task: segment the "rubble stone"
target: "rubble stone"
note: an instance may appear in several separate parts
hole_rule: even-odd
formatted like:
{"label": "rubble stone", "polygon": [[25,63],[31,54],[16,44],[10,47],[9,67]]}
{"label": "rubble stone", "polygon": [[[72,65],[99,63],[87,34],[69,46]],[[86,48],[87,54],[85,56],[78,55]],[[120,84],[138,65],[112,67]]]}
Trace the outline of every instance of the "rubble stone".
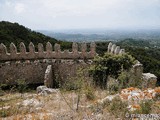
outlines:
{"label": "rubble stone", "polygon": [[45,95],[53,93],[56,93],[60,91],[57,89],[48,88],[45,86],[40,86],[38,87],[37,88],[37,93],[41,95]]}

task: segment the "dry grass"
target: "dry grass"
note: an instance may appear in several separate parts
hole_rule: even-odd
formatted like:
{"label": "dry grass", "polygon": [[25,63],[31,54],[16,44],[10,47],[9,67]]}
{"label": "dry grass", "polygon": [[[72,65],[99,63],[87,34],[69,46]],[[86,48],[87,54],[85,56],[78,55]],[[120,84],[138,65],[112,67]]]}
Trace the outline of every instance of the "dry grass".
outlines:
{"label": "dry grass", "polygon": [[[0,118],[6,120],[22,120],[20,119],[35,120],[67,120],[72,119],[76,120],[87,119],[94,119],[102,116],[96,116],[98,115],[91,110],[93,109],[89,109],[86,107],[80,107],[82,106],[86,106],[92,104],[98,99],[104,98],[106,96],[106,92],[104,91],[94,91],[95,99],[93,100],[88,100],[88,99],[85,94],[81,93],[79,102],[78,111],[77,110],[77,105],[78,95],[76,92],[72,91],[62,91],[55,94],[51,94],[46,96],[42,96],[37,94],[31,93],[29,93],[22,95],[18,93],[9,94],[5,94],[5,95],[0,97]],[[23,106],[23,101],[27,99],[34,99],[38,100],[38,101],[43,104],[39,107],[30,105],[26,106]],[[9,106],[9,108],[6,107]]]}
{"label": "dry grass", "polygon": [[[94,99],[88,99],[85,91],[87,90],[81,90],[80,94],[74,91],[60,91],[56,93],[50,94],[46,96],[39,95],[34,93],[35,92],[29,93],[25,93],[22,95],[18,93],[13,93],[11,94],[7,93],[3,96],[0,97],[0,120],[53,120],[80,120],[84,119],[89,120],[109,120],[124,119],[124,115],[127,111],[126,107],[127,107],[126,103],[122,102],[118,97],[111,101],[113,102],[107,101],[102,105],[98,105],[98,100],[105,98],[108,94],[108,92],[104,90],[98,89],[92,89],[92,93],[90,94],[94,94]],[[155,101],[151,107],[151,113],[159,113],[160,106],[160,102],[159,101]],[[32,99],[36,100],[41,104],[37,106],[32,105],[32,104],[25,106],[22,104],[24,100],[30,100]],[[77,110],[78,97],[79,95],[79,101],[78,108]],[[93,105],[92,107],[88,108],[89,105]]]}

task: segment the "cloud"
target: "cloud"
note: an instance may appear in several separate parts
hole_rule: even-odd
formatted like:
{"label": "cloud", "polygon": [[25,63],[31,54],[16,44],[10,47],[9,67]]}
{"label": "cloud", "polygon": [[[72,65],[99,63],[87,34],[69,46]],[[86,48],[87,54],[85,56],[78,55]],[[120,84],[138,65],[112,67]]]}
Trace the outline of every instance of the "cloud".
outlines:
{"label": "cloud", "polygon": [[14,8],[15,8],[16,13],[18,13],[19,14],[24,12],[25,11],[25,7],[24,4],[20,3],[16,3]]}
{"label": "cloud", "polygon": [[2,0],[1,6],[0,19],[13,21],[18,22],[34,29],[42,29],[65,28],[80,28],[85,27],[83,28],[106,27],[121,27],[154,26],[160,26],[160,0]]}

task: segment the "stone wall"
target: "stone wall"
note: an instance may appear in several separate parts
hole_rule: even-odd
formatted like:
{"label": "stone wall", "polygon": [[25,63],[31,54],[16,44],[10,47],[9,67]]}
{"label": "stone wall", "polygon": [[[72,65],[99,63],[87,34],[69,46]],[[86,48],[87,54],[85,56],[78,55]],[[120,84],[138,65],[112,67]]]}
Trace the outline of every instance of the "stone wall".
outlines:
{"label": "stone wall", "polygon": [[137,79],[141,79],[142,78],[143,70],[143,66],[138,60],[137,63],[133,65],[131,71],[132,69],[132,74],[136,76]]}
{"label": "stone wall", "polygon": [[[17,50],[16,46],[12,43],[10,45],[10,52],[9,52],[4,44],[0,44],[0,84],[2,83],[10,85],[12,85],[16,84],[18,79],[25,80],[27,84],[41,84],[45,83],[46,86],[49,87],[55,86],[56,80],[60,80],[63,84],[63,81],[70,79],[72,77],[76,76],[77,72],[78,69],[82,67],[82,68],[86,68],[92,64],[92,59],[97,55],[96,51],[96,47],[95,43],[91,43],[90,45],[90,49],[87,53],[87,47],[85,43],[81,43],[81,49],[82,50],[78,51],[78,45],[74,42],[72,46],[72,50],[71,52],[67,51],[69,50],[61,51],[59,43],[54,45],[54,50],[53,52],[52,45],[48,42],[46,46],[46,50],[45,52],[43,46],[40,42],[38,45],[38,50],[36,53],[34,45],[31,42],[29,45],[29,52],[26,52],[26,47],[24,43],[20,43],[20,52],[17,52]],[[133,66],[132,71],[133,75],[134,75],[139,79],[145,80],[147,84],[153,83],[152,87],[153,86],[155,85],[156,80],[154,76],[154,80],[150,79],[145,79],[143,72],[143,66],[139,62]],[[120,47],[115,45],[116,44],[109,43],[108,48],[108,52],[112,54],[124,54],[125,50],[124,49],[120,49]],[[143,77],[142,79],[142,75],[143,73]]]}
{"label": "stone wall", "polygon": [[[29,52],[26,52],[26,45],[25,47],[24,43],[20,43],[19,49],[20,47],[20,52],[17,52],[17,47],[12,43],[10,44],[10,48],[8,51],[5,45],[1,43],[0,46],[0,61],[23,60],[28,60],[45,59],[93,59],[96,54],[96,47],[95,43],[91,43],[90,45],[90,49],[87,53],[87,47],[86,43],[82,43],[81,46],[81,51],[78,51],[78,47],[77,43],[73,43],[72,46],[72,51],[70,52],[67,50],[61,51],[60,45],[59,44],[55,44],[54,47],[54,52],[51,43],[48,42],[46,45],[46,51],[44,51],[44,49],[43,44],[39,43],[38,45],[38,49],[37,53],[35,50],[35,46],[31,42],[28,47],[29,48]],[[9,51],[11,52],[8,52]]]}
{"label": "stone wall", "polygon": [[115,46],[117,45],[113,44],[110,42],[108,46],[108,53],[117,54],[121,54],[125,53],[125,50],[120,48],[120,46]]}
{"label": "stone wall", "polygon": [[43,64],[39,62],[33,61],[34,62],[27,61],[23,62],[17,61],[11,61],[13,62],[9,62],[1,63],[0,66],[0,83],[2,83],[10,85],[16,84],[18,79],[25,80],[26,82],[26,83],[30,84],[43,83],[44,79],[44,75],[47,65],[47,63],[43,63]]}
{"label": "stone wall", "polygon": [[[61,82],[67,80],[72,77],[76,76],[77,72],[77,71],[80,67],[84,67],[85,68],[91,64],[92,62],[92,60],[86,60],[88,61],[80,60],[72,60],[60,59],[62,60],[56,59],[42,59],[44,60],[40,60],[28,61],[30,60],[22,61],[11,61],[3,63],[0,64],[0,83],[11,85],[17,84],[17,80],[19,79],[21,80],[25,80],[27,84],[42,84],[46,82],[51,84],[47,86],[50,87],[51,87],[55,85],[54,81],[57,79],[57,80],[61,80]],[[51,66],[53,68],[48,68],[49,70],[48,69],[47,71],[47,66]]]}
{"label": "stone wall", "polygon": [[91,43],[90,45],[90,49],[88,52],[86,43],[82,43],[80,46],[80,51],[77,49],[79,48],[77,43],[73,43],[72,46],[72,51],[67,50],[61,51],[60,45],[55,43],[54,48],[54,52],[52,46],[49,42],[46,45],[46,51],[44,51],[44,49],[43,44],[39,43],[38,46],[38,51],[35,51],[35,47],[34,47],[33,43],[30,43],[28,47],[29,48],[29,52],[26,51],[26,47],[23,42],[19,44],[20,52],[17,52],[17,48],[12,42],[8,51],[5,45],[1,43],[0,46],[0,83],[2,83],[10,85],[16,84],[18,79],[25,80],[27,84],[37,84],[42,83],[49,84],[46,86],[50,87],[54,86],[54,81],[57,79],[66,80],[70,78],[71,77],[75,76],[78,69],[83,66],[86,67],[91,64],[91,59],[92,59],[97,55],[96,51],[96,47],[95,43]]}
{"label": "stone wall", "polygon": [[157,78],[154,74],[148,73],[143,73],[142,76],[143,81],[142,85],[143,83],[143,88],[155,88],[157,80]]}

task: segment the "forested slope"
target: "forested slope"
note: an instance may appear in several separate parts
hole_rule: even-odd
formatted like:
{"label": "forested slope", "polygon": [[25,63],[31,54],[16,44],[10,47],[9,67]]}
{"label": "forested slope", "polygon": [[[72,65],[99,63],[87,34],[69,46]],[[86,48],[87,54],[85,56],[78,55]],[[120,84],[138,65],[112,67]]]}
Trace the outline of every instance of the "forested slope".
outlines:
{"label": "forested slope", "polygon": [[38,32],[33,31],[30,29],[18,24],[19,23],[12,23],[4,21],[1,21],[0,24],[0,43],[2,43],[6,45],[8,47],[10,46],[8,45],[12,42],[18,47],[20,42],[24,42],[26,45],[27,47],[30,42],[34,42],[33,43],[36,47],[37,48],[38,43],[41,43],[45,45],[48,41],[49,42],[53,45],[56,43],[57,43],[61,44],[62,48],[63,50],[63,48],[67,48],[71,47],[71,42],[66,42],[57,40],[54,38],[49,37],[42,34]]}

